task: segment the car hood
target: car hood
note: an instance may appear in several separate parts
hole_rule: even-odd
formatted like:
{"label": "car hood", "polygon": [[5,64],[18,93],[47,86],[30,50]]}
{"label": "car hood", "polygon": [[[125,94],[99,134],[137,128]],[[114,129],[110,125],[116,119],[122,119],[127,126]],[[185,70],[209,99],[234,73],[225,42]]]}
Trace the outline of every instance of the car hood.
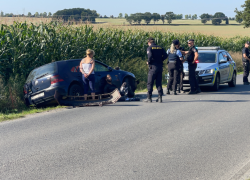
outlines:
{"label": "car hood", "polygon": [[[214,69],[216,66],[216,64],[214,63],[198,63],[197,66],[196,71],[205,70],[210,69]],[[188,68],[188,64],[186,63],[184,63],[184,70],[185,72],[189,71]]]}

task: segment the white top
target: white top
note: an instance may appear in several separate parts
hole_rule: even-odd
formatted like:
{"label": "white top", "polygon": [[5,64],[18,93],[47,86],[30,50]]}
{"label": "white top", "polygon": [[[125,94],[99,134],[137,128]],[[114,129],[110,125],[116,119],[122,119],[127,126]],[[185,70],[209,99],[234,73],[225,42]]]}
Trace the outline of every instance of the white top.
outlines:
{"label": "white top", "polygon": [[[82,63],[82,67],[84,72],[87,74],[89,74],[89,73],[91,69],[93,64],[91,63]],[[95,74],[94,71],[90,74]],[[91,62],[93,61],[92,59]],[[85,62],[85,59],[84,60]]]}
{"label": "white top", "polygon": [[[181,58],[182,56],[183,58],[183,56],[180,50],[176,50],[176,55]],[[170,49],[168,49],[167,52],[167,54],[170,54]]]}

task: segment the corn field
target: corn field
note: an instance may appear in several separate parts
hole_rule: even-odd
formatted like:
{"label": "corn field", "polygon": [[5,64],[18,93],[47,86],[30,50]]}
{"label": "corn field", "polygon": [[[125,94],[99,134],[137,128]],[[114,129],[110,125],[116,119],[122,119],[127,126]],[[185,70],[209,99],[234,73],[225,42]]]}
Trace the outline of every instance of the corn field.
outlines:
{"label": "corn field", "polygon": [[[237,37],[225,39],[218,37],[192,33],[185,33],[181,34],[169,32],[164,33],[159,31],[149,32],[138,30],[122,30],[109,28],[105,29],[101,28],[95,30],[89,25],[76,27],[63,25],[58,23],[42,24],[38,25],[22,23],[15,23],[12,25],[0,25],[0,76],[5,87],[12,88],[10,82],[17,82],[22,83],[27,77],[31,70],[42,65],[55,61],[79,58],[84,57],[87,48],[93,49],[96,53],[95,58],[111,66],[119,66],[125,70],[130,71],[136,75],[141,82],[146,81],[147,77],[147,67],[145,63],[146,58],[147,41],[148,37],[154,37],[157,44],[166,48],[170,47],[171,42],[175,39],[179,39],[183,47],[187,48],[187,39],[195,39],[196,46],[220,46],[229,51],[235,52],[240,51],[248,37]],[[18,91],[16,94],[20,94]]]}

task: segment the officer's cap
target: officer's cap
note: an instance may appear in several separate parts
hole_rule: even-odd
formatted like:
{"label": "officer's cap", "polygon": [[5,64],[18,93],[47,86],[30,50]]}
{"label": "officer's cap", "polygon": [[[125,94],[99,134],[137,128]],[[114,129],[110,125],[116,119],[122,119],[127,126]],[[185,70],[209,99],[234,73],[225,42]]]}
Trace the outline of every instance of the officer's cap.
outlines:
{"label": "officer's cap", "polygon": [[248,41],[247,40],[246,44],[250,45],[250,42]]}
{"label": "officer's cap", "polygon": [[179,45],[179,40],[177,39],[172,42],[174,45]]}
{"label": "officer's cap", "polygon": [[189,38],[188,43],[190,42],[194,42],[194,39],[190,39]]}
{"label": "officer's cap", "polygon": [[149,39],[148,37],[148,41],[154,41],[154,38],[150,37]]}

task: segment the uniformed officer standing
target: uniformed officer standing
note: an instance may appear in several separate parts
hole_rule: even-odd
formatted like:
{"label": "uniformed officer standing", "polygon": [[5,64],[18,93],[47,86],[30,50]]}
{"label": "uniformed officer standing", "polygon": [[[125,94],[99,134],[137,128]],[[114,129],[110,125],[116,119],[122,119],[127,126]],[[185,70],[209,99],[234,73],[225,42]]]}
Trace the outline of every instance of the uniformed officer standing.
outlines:
{"label": "uniformed officer standing", "polygon": [[176,91],[177,89],[177,81],[179,76],[179,72],[180,64],[182,64],[183,58],[182,54],[180,50],[178,50],[179,46],[179,40],[174,40],[171,45],[170,49],[167,52],[168,56],[168,63],[169,79],[167,87],[167,94],[170,94],[170,89],[172,88],[172,84],[173,86],[174,95],[177,95]]}
{"label": "uniformed officer standing", "polygon": [[[184,64],[185,60],[184,58],[185,58],[183,55],[183,59],[181,63],[180,62],[179,70],[179,74],[178,79],[179,87],[177,89],[178,92],[181,93],[185,93],[185,91],[183,89],[183,83],[184,75],[185,77],[183,62]],[[178,49],[182,52],[183,52],[185,51],[183,47],[179,47]]]}
{"label": "uniformed officer standing", "polygon": [[188,40],[189,51],[186,51],[188,64],[189,70],[189,80],[191,88],[190,92],[187,94],[193,94],[200,93],[201,91],[199,87],[198,82],[196,78],[196,73],[195,71],[197,67],[197,63],[196,60],[198,60],[198,50],[194,45],[194,41],[195,40],[192,39]]}
{"label": "uniformed officer standing", "polygon": [[149,67],[148,78],[147,86],[148,92],[147,96],[148,96],[145,102],[152,102],[152,96],[154,80],[156,80],[156,87],[158,91],[158,102],[162,103],[162,97],[163,93],[162,86],[162,78],[163,66],[163,62],[168,56],[164,49],[161,47],[155,44],[155,42],[153,38],[149,38],[148,41],[148,45],[149,47],[147,49],[148,61],[147,63]]}
{"label": "uniformed officer standing", "polygon": [[242,51],[242,57],[243,65],[244,69],[243,80],[244,85],[249,85],[248,77],[249,75],[249,66],[250,62],[249,51],[248,47],[249,48],[250,43],[248,40],[245,44],[245,46]]}

